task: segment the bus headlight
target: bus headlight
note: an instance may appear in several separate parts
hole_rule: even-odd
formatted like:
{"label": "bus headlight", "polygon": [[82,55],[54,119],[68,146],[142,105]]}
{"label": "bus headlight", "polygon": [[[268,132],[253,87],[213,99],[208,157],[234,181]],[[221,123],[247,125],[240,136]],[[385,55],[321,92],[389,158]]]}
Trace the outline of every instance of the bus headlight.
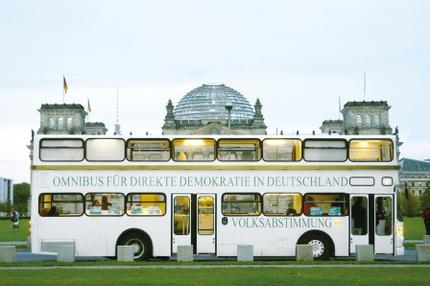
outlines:
{"label": "bus headlight", "polygon": [[402,225],[398,225],[396,228],[396,234],[399,236],[403,236],[404,234],[404,226]]}

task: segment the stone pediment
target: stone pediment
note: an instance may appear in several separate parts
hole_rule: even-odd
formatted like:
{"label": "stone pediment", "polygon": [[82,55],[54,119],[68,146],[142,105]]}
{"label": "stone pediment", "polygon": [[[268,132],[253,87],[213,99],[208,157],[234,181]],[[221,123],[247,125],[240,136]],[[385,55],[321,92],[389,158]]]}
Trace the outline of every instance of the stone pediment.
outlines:
{"label": "stone pediment", "polygon": [[190,135],[241,135],[242,133],[236,131],[228,128],[218,123],[211,123],[209,124],[191,132],[190,131]]}

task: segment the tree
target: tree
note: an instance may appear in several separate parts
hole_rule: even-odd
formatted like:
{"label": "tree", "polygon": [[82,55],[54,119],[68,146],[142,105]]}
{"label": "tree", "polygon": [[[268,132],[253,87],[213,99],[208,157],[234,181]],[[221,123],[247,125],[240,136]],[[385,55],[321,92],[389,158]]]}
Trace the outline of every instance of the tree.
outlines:
{"label": "tree", "polygon": [[422,209],[430,208],[430,182],[427,182],[426,186],[426,190],[422,193],[421,198]]}
{"label": "tree", "polygon": [[17,211],[22,214],[26,214],[28,211],[28,202],[30,195],[30,186],[29,184],[24,182],[24,183],[15,184],[14,187],[14,206]]}
{"label": "tree", "polygon": [[419,196],[409,191],[408,195],[406,196],[405,190],[400,193],[401,208],[403,212],[403,215],[410,217],[418,216],[420,214],[421,210],[421,204]]}

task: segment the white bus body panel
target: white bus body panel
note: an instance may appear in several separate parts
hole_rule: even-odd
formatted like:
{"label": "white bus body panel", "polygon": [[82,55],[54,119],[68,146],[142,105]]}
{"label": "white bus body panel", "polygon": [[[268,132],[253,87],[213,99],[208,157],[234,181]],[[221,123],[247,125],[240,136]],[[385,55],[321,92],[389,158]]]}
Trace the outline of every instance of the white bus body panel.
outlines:
{"label": "white bus body panel", "polygon": [[[353,170],[337,171],[323,170],[167,170],[78,170],[50,171],[32,170],[32,206],[32,252],[42,253],[40,246],[42,241],[76,241],[77,255],[86,256],[115,256],[115,248],[118,237],[127,229],[135,228],[144,230],[152,240],[154,256],[171,256],[171,193],[196,194],[216,194],[216,239],[218,256],[236,256],[237,244],[253,244],[255,256],[294,256],[297,241],[301,235],[313,227],[307,227],[320,219],[318,229],[328,234],[335,244],[335,256],[349,256],[348,217],[309,217],[302,215],[298,217],[277,217],[277,222],[270,223],[275,217],[264,216],[254,217],[227,217],[228,225],[222,225],[222,194],[229,192],[257,192],[262,194],[270,192],[307,193],[385,193],[392,192],[393,186],[382,187],[381,182],[383,176],[392,176],[394,183],[398,181],[398,171]],[[161,192],[166,194],[166,212],[165,216],[139,217],[132,217],[125,214],[120,217],[92,217],[84,215],[80,217],[41,217],[38,213],[38,194],[45,193],[80,193],[85,194],[91,192],[121,192],[125,194],[132,192]],[[320,178],[320,182],[315,185],[284,184],[282,178],[293,178],[313,177]],[[349,179],[354,176],[361,177],[366,176],[374,178],[375,186],[349,186]],[[71,178],[81,178],[92,177],[102,178],[103,184],[85,185],[82,180],[75,184]],[[220,186],[211,181],[214,176],[235,184]],[[206,177],[207,182],[200,186],[195,183]],[[295,221],[288,226],[281,225],[280,221],[288,221]],[[264,220],[256,225],[255,218]],[[259,184],[257,178],[261,178],[265,184]],[[156,177],[163,177],[162,181],[157,181]],[[141,180],[147,177],[146,184]],[[335,184],[333,178],[339,178]],[[325,225],[324,220],[330,220]]]}

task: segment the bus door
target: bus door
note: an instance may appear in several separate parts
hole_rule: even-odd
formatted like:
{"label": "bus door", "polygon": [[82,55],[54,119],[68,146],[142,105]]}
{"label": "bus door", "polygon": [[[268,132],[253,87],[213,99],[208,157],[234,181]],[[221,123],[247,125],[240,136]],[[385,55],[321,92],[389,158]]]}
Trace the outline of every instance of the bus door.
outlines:
{"label": "bus door", "polygon": [[374,228],[374,249],[375,253],[388,254],[394,254],[394,241],[393,224],[394,220],[393,209],[393,195],[369,195],[372,197],[374,196],[374,212],[373,210],[374,222],[373,226]]}
{"label": "bus door", "polygon": [[350,253],[356,253],[356,245],[365,244],[369,244],[369,218],[368,214],[369,210],[369,206],[368,195],[364,194],[355,194],[350,196],[350,244]]}
{"label": "bus door", "polygon": [[393,254],[394,248],[393,219],[393,195],[375,195],[355,194],[350,196],[350,253],[355,253],[356,251],[355,246],[359,244],[367,244],[374,245],[374,252],[378,254]]}
{"label": "bus door", "polygon": [[215,254],[216,236],[216,221],[215,217],[216,211],[216,194],[172,194],[172,249],[172,253],[177,253],[177,247],[180,245],[193,245],[193,252],[196,254]]}

